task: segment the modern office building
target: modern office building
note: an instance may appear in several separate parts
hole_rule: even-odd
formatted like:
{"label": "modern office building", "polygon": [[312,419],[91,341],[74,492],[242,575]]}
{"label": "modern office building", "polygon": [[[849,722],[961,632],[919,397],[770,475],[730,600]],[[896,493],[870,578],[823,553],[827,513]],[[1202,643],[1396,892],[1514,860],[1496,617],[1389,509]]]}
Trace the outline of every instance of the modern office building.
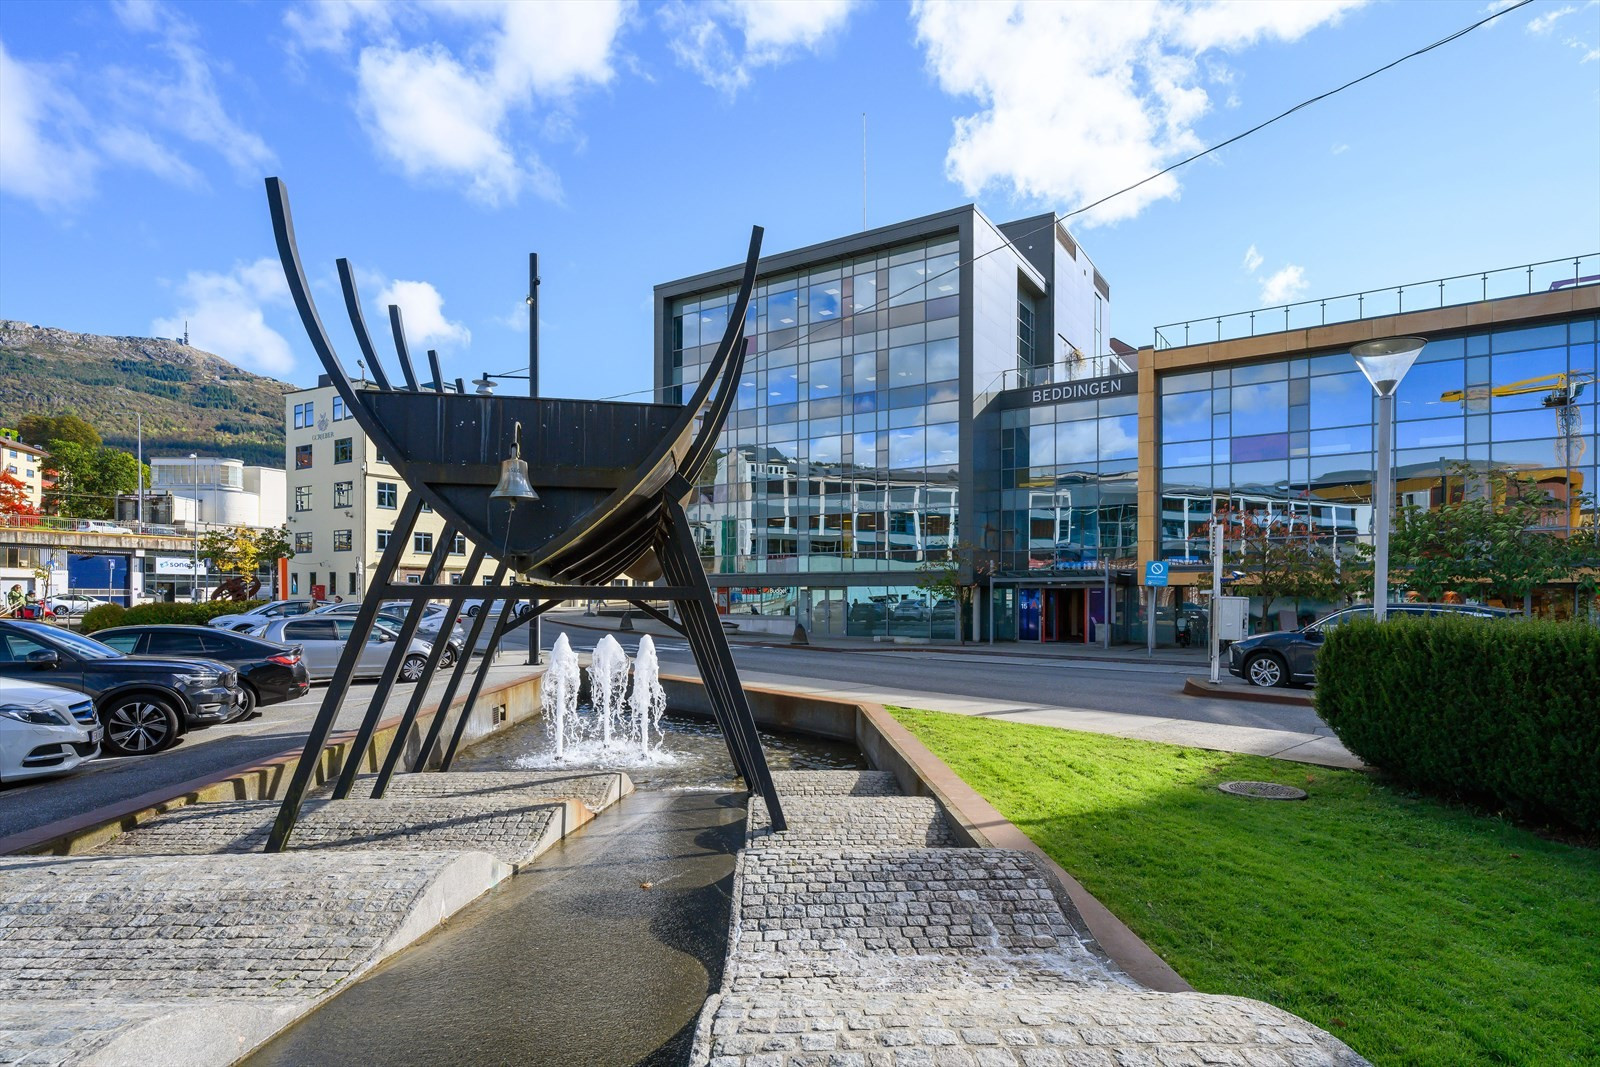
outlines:
{"label": "modern office building", "polygon": [[[1024,559],[1032,528],[1018,528],[1034,490],[1005,483],[1002,455],[1016,458],[1001,413],[1042,387],[1064,396],[1105,397],[1106,441],[1091,440],[1086,457],[1064,451],[1061,462],[1082,474],[1081,484],[1049,495],[1056,517],[1046,583],[1073,591],[1087,626],[1091,584],[1080,564],[1124,550],[1131,557],[1136,400],[1131,378],[1133,350],[1108,338],[1110,287],[1072,235],[1049,214],[999,225],[971,205],[763,259],[746,325],[750,354],[720,448],[690,509],[710,579],[725,609],[747,627],[792,628],[797,619],[818,633],[904,637],[948,637],[985,632],[989,608],[924,591],[944,571],[968,590],[992,578],[1001,559]],[[663,401],[679,402],[694,389],[724,329],[739,277],[736,266],[657,286],[655,387]]]}
{"label": "modern office building", "polygon": [[[397,516],[404,489],[403,481],[366,438],[326,374],[315,388],[285,394],[286,492],[287,521],[296,554],[289,562],[289,596],[359,599],[365,592]],[[443,520],[425,506],[397,569],[396,580],[419,582],[438,537],[443,533]],[[440,582],[459,583],[470,551],[465,537],[455,536]]]}
{"label": "modern office building", "polygon": [[197,528],[220,526],[279,527],[285,523],[285,470],[244,464],[242,460],[196,456],[153,457],[150,461],[150,485],[144,494],[122,494],[118,499],[117,515],[120,520],[138,520],[141,498],[145,511],[143,522]]}
{"label": "modern office building", "polygon": [[[981,640],[1144,642],[1153,607],[1159,644],[1174,640],[1174,621],[1195,607],[1195,581],[1210,562],[1201,532],[1219,509],[1309,531],[1324,543],[1371,538],[1375,399],[1349,352],[1360,341],[1414,333],[1429,343],[1399,392],[1394,465],[1399,502],[1433,505],[1467,491],[1460,470],[1516,469],[1564,502],[1550,520],[1572,536],[1594,536],[1596,259],[1588,257],[1175,324],[1137,351],[1108,336],[1109,287],[1074,238],[1049,215],[997,226],[971,206],[764,258],[747,324],[751,352],[722,443],[690,509],[712,586],[741,627],[887,638],[973,638]],[[733,266],[656,287],[655,385],[661,400],[678,403],[692,390],[724,329],[738,279]],[[1171,585],[1153,594],[1142,585],[1146,563],[1167,562]]]}

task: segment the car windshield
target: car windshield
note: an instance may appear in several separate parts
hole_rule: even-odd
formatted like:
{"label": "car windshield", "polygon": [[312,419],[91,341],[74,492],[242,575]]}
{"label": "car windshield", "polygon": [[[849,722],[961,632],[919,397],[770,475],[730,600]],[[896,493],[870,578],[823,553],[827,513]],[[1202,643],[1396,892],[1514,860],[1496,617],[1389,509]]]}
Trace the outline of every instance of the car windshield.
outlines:
{"label": "car windshield", "polygon": [[21,623],[17,625],[31,636],[64,649],[80,659],[95,660],[121,658],[123,653],[97,640],[57,627]]}

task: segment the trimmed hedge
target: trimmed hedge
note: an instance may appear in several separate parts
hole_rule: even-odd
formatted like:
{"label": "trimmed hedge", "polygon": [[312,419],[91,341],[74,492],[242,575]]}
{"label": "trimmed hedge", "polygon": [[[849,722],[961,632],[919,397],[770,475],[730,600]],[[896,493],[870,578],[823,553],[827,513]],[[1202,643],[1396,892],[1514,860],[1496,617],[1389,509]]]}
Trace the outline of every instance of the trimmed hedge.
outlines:
{"label": "trimmed hedge", "polygon": [[1331,629],[1318,656],[1316,710],[1349,749],[1366,762],[1411,785],[1456,799],[1487,803],[1520,818],[1558,819],[1587,832],[1600,829],[1600,630],[1586,623],[1539,620],[1488,621],[1446,615],[1430,617],[1395,617],[1380,625],[1360,619]]}
{"label": "trimmed hedge", "polygon": [[118,604],[108,603],[94,607],[82,615],[79,625],[80,632],[87,634],[121,624],[127,609]]}
{"label": "trimmed hedge", "polygon": [[204,625],[217,616],[241,613],[266,601],[260,600],[245,601],[220,601],[197,603],[156,603],[140,605],[127,609],[118,608],[118,614],[110,621],[101,621],[95,616],[105,608],[96,608],[85,614],[81,626],[81,632],[89,633],[116,625],[157,624],[177,624]]}

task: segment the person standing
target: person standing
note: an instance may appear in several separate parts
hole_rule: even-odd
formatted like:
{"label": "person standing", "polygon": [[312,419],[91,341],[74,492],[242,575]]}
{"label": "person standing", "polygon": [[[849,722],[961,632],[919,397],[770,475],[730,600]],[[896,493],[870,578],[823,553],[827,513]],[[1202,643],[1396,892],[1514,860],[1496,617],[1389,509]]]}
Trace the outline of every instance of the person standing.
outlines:
{"label": "person standing", "polygon": [[13,617],[17,616],[25,601],[25,595],[19,583],[15,583],[7,593],[6,602],[7,614]]}

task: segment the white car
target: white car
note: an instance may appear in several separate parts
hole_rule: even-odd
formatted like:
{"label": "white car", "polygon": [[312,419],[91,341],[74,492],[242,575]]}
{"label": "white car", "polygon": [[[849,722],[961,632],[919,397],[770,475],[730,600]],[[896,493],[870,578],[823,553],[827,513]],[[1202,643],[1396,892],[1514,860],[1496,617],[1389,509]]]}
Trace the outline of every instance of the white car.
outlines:
{"label": "white car", "polygon": [[265,603],[241,613],[216,616],[206,623],[210,627],[241,632],[250,632],[270,621],[305,614],[314,608],[311,600],[283,600]]}
{"label": "white car", "polygon": [[[530,602],[524,601],[501,600],[496,614],[502,615],[511,610],[512,618],[520,618],[532,612],[533,608]],[[462,602],[461,614],[466,617],[475,618],[481,611],[484,603],[483,599],[469,599]]]}
{"label": "white car", "polygon": [[115,534],[129,534],[133,532],[130,528],[111,522],[100,520],[83,520],[78,523],[76,528],[78,532],[85,532]]}
{"label": "white car", "polygon": [[82,693],[56,686],[8,678],[0,695],[0,782],[10,782],[71,771],[100,754],[102,731],[92,700]]}
{"label": "white car", "polygon": [[46,598],[45,604],[58,615],[70,615],[79,614],[110,602],[103,599],[75,593],[65,593]]}

